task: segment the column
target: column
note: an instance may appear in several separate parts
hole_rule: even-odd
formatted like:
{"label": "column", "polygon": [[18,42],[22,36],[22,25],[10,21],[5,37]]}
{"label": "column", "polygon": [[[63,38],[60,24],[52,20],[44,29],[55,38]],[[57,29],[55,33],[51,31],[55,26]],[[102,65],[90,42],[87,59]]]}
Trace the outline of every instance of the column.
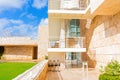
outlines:
{"label": "column", "polygon": [[59,47],[61,48],[65,48],[65,20],[61,20],[61,25],[60,36],[60,40]]}

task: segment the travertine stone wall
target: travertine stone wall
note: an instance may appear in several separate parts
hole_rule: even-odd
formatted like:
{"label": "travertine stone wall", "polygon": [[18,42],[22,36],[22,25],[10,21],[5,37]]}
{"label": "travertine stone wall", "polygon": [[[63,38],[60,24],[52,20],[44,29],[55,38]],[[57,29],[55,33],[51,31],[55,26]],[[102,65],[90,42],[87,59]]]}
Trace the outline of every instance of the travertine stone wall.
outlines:
{"label": "travertine stone wall", "polygon": [[99,68],[100,65],[106,65],[106,63],[107,63],[114,59],[120,61],[120,12],[115,15],[111,16],[96,16],[93,20],[89,29],[86,30],[86,35],[87,51],[87,56],[86,54],[88,61],[89,59],[89,66],[91,67],[95,67]]}
{"label": "travertine stone wall", "polygon": [[30,46],[5,46],[5,51],[3,55],[4,59],[7,60],[32,60],[33,51],[34,47]]}
{"label": "travertine stone wall", "polygon": [[63,63],[65,62],[65,53],[63,52],[50,52],[48,53],[49,59],[50,60],[58,60]]}
{"label": "travertine stone wall", "polygon": [[49,41],[48,35],[49,31],[48,33],[48,27],[46,26],[40,26],[39,28],[38,41],[38,58],[39,60],[43,60],[46,54],[47,56],[48,54],[47,50],[48,48],[48,39]]}
{"label": "travertine stone wall", "polygon": [[33,46],[37,46],[38,44],[37,40],[33,40],[29,37],[0,37],[0,45],[3,46],[8,46],[21,45],[28,46],[26,45]]}
{"label": "travertine stone wall", "polygon": [[40,73],[36,80],[46,80],[46,76],[48,69],[48,65],[47,63],[44,67],[44,68],[41,73],[41,75]]}

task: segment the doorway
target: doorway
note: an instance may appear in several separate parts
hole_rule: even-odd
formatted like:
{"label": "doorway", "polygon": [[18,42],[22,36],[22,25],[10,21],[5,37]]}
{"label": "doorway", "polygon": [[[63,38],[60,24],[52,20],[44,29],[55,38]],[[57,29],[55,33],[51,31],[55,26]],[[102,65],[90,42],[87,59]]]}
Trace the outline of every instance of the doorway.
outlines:
{"label": "doorway", "polygon": [[33,59],[37,59],[38,53],[38,47],[34,47],[33,52]]}
{"label": "doorway", "polygon": [[81,53],[77,52],[67,52],[66,55],[65,59],[66,61],[66,68],[80,68],[81,66]]}
{"label": "doorway", "polygon": [[0,46],[0,60],[4,52],[4,46]]}

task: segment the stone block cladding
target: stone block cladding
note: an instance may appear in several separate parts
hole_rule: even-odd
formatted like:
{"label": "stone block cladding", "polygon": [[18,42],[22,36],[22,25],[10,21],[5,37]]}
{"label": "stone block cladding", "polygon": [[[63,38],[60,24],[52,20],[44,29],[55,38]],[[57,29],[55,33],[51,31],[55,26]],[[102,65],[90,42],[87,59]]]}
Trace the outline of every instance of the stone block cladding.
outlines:
{"label": "stone block cladding", "polygon": [[4,59],[7,60],[32,60],[33,51],[34,47],[30,46],[5,46],[5,51],[3,55]]}
{"label": "stone block cladding", "polygon": [[85,33],[86,38],[87,52],[87,59],[89,62],[89,67],[94,67],[99,68],[101,64],[102,66],[106,65],[106,63],[108,63],[112,60],[116,60],[120,61],[120,12],[112,16],[96,16],[92,21],[91,25],[89,29],[86,29],[86,35]]}

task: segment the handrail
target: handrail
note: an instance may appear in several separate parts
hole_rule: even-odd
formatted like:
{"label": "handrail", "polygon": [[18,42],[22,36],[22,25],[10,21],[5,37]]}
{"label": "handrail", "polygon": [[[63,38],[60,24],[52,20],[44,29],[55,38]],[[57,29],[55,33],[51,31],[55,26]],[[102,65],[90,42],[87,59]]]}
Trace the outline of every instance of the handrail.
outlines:
{"label": "handrail", "polygon": [[[71,40],[70,42],[70,38],[67,38],[66,41],[57,41],[55,40],[49,41],[48,46],[50,48],[62,48],[60,46],[61,42],[65,43],[66,45],[65,49],[66,48],[84,48],[85,46],[85,37],[79,37],[77,38],[73,38],[72,42]],[[72,38],[71,37],[71,39],[72,39]]]}

